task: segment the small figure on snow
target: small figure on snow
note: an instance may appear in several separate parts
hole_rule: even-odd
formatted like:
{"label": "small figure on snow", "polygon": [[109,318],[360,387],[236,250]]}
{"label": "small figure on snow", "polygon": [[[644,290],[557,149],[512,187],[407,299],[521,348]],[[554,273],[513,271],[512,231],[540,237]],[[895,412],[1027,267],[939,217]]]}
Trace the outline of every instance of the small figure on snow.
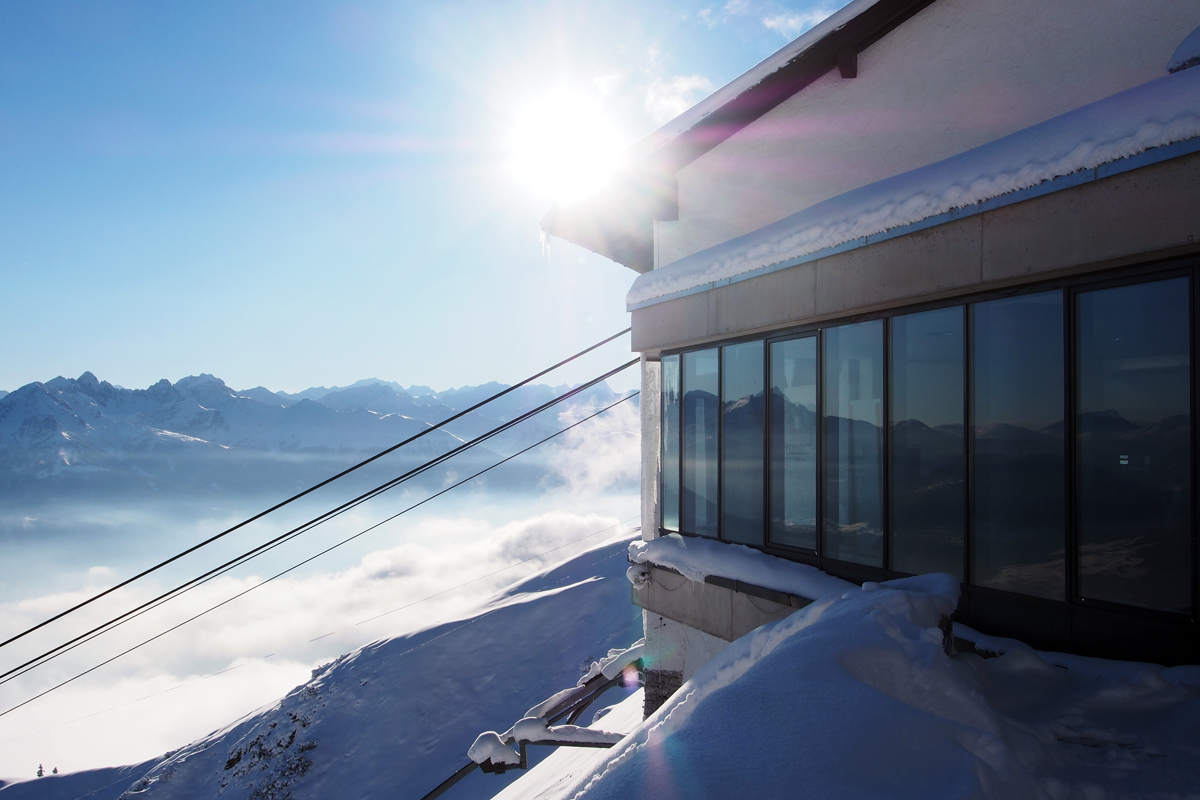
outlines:
{"label": "small figure on snow", "polygon": [[40,777],[39,778],[44,776],[44,772],[43,765],[41,764],[40,763],[37,772],[37,777]]}
{"label": "small figure on snow", "polygon": [[58,773],[57,767],[54,767],[52,770],[52,774],[57,775]]}

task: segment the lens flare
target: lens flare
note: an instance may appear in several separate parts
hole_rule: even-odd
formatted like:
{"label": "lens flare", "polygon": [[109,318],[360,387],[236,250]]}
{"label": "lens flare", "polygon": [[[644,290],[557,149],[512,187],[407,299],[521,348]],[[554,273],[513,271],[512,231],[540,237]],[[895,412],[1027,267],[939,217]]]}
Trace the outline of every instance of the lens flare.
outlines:
{"label": "lens flare", "polygon": [[516,117],[511,143],[512,159],[511,165],[514,175],[536,193],[549,198],[569,200],[577,199],[600,189],[618,165],[622,142],[619,132],[598,102],[586,93],[559,89],[521,107]]}

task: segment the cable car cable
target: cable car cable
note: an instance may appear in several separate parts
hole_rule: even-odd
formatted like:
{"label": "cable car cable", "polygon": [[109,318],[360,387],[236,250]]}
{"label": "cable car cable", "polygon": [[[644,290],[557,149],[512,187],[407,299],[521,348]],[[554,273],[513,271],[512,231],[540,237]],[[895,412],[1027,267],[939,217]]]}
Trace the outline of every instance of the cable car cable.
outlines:
{"label": "cable car cable", "polygon": [[580,425],[640,394],[636,391],[619,400],[511,455],[418,502],[315,554],[205,610],[83,671],[0,713],[0,718],[68,684],[152,642],[282,576],[434,499]]}
{"label": "cable car cable", "polygon": [[264,543],[93,628],[0,674],[0,685],[15,679],[37,667],[133,619],[250,560],[375,497],[392,488],[449,460],[455,456],[539,414],[553,406],[579,394],[637,363],[639,359],[633,359],[519,416],[476,438],[366,492]]}
{"label": "cable car cable", "polygon": [[[436,598],[507,571],[598,535],[618,528],[640,517],[636,515],[607,528],[596,531],[508,565],[502,568],[410,602],[404,605],[352,624],[358,626]],[[170,689],[166,689],[95,712],[49,726],[12,739],[0,740],[1,745],[69,725],[174,691],[187,685],[181,684]],[[261,660],[271,656],[263,656],[201,677],[196,680],[206,680],[226,673],[257,660]],[[271,655],[288,652],[299,645],[274,651]],[[630,534],[640,530],[640,525],[629,529],[625,534]]]}
{"label": "cable car cable", "polygon": [[300,492],[253,516],[83,601],[11,637],[0,643],[1,648],[140,579],[209,544],[307,495],[448,424],[580,357],[612,341],[629,332],[631,327],[621,331],[553,365],[430,427]]}

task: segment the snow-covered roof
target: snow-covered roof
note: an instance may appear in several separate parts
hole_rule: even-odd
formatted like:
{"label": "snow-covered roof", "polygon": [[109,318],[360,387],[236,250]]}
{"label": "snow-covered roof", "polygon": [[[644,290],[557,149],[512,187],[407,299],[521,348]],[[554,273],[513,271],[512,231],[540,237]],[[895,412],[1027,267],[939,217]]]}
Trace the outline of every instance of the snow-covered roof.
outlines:
{"label": "snow-covered roof", "polygon": [[844,193],[745,235],[691,255],[636,279],[626,299],[631,310],[795,265],[1110,175],[1200,150],[1200,69],[1177,72],[1109,97],[944,160]]}

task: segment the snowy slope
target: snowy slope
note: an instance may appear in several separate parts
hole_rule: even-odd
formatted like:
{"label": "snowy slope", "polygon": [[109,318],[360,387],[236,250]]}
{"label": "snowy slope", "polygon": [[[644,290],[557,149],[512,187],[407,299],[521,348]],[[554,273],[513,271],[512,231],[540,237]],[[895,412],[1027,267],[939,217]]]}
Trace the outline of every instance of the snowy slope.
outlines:
{"label": "snowy slope", "polygon": [[[314,671],[313,678],[277,703],[152,763],[114,776],[113,770],[43,778],[0,788],[0,800],[48,800],[85,795],[93,800],[112,800],[117,797],[171,800],[245,799],[419,798],[467,762],[466,751],[479,731],[508,728],[530,707],[576,681],[593,661],[615,647],[626,647],[641,636],[641,613],[631,605],[625,573],[628,537],[600,546],[509,587],[466,617],[368,645]],[[488,798],[512,779],[476,773],[459,784],[446,798]],[[620,700],[616,694],[596,707]]]}
{"label": "snowy slope", "polygon": [[1200,794],[1200,667],[1169,668],[1040,654],[1017,642],[980,641],[1004,652],[999,658],[945,654],[939,622],[956,606],[958,588],[951,576],[933,575],[864,586],[824,598],[731,644],[620,744],[559,780],[549,759],[504,796],[528,799],[636,798],[956,798],[1185,798]]}

